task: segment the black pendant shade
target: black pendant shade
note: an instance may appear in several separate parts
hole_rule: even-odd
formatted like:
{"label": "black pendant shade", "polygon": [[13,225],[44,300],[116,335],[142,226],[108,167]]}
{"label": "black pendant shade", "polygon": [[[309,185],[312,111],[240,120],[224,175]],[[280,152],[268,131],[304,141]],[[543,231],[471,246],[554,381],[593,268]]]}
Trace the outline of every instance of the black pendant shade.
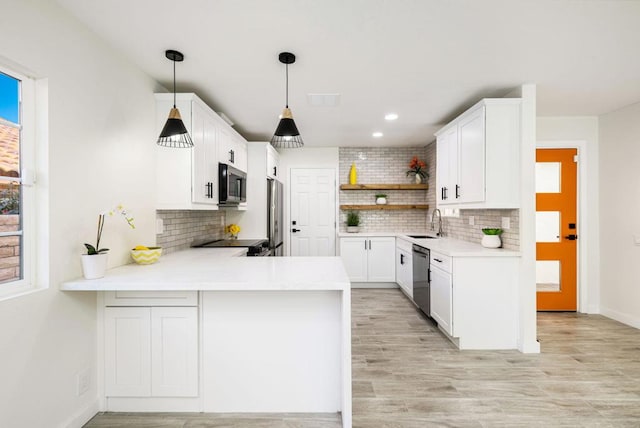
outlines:
{"label": "black pendant shade", "polygon": [[158,146],[173,148],[189,148],[193,147],[193,142],[183,122],[179,111],[176,106],[175,64],[177,62],[183,61],[184,57],[182,53],[174,50],[167,50],[164,55],[174,63],[173,82],[173,86],[174,102],[167,121],[161,132],[157,142]]}
{"label": "black pendant shade", "polygon": [[304,144],[293,118],[291,111],[288,105],[288,65],[295,62],[295,55],[288,52],[281,52],[278,59],[286,66],[286,104],[275,132],[271,140],[271,145],[276,148],[301,148]]}

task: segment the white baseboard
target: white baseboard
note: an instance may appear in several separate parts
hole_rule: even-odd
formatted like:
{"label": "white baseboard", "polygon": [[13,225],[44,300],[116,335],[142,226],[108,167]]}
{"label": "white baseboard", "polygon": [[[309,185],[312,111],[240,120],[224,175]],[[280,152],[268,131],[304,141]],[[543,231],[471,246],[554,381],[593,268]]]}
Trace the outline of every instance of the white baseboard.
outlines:
{"label": "white baseboard", "polygon": [[76,413],[65,422],[60,425],[61,428],[81,428],[92,418],[99,412],[99,403],[97,398],[94,400],[82,410]]}
{"label": "white baseboard", "polygon": [[539,353],[541,352],[540,343],[536,340],[532,341],[528,341],[527,343],[522,342],[518,342],[518,350],[522,353]]}
{"label": "white baseboard", "polygon": [[600,310],[600,314],[607,317],[615,320],[630,326],[640,329],[640,318],[632,315],[627,314],[608,308],[601,306]]}
{"label": "white baseboard", "polygon": [[376,288],[378,289],[383,288],[387,288],[391,289],[395,288],[399,288],[399,287],[396,283],[390,282],[389,283],[383,282],[353,282],[352,281],[351,286],[352,289],[357,288],[372,288],[370,289]]}

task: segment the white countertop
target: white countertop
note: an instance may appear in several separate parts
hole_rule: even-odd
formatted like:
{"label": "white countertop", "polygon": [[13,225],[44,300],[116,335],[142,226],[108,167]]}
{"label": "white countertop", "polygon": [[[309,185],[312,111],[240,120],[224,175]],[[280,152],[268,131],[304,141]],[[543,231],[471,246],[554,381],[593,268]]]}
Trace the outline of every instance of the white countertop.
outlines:
{"label": "white countertop", "polygon": [[147,291],[168,290],[232,291],[245,290],[257,291],[266,290],[345,290],[350,288],[350,282],[340,257],[232,257],[237,254],[238,249],[194,248],[162,256],[156,264],[148,265],[129,264],[108,270],[104,278],[91,280],[79,279],[63,283],[60,289],[71,291],[95,291],[114,290]]}
{"label": "white countertop", "polygon": [[486,248],[477,243],[470,242],[446,237],[441,238],[421,239],[410,238],[408,235],[423,235],[436,236],[430,232],[419,232],[411,233],[375,232],[353,233],[340,232],[338,237],[396,237],[421,246],[428,248],[433,251],[439,252],[445,255],[453,257],[520,257],[521,253],[518,251],[502,249],[503,248],[495,249]]}

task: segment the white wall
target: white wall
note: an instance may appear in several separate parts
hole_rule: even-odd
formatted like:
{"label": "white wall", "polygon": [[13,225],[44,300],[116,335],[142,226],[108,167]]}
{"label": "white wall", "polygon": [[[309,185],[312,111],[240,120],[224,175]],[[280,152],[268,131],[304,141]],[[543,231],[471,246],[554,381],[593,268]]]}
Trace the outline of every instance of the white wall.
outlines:
{"label": "white wall", "polygon": [[[121,218],[107,219],[103,237],[104,246],[110,248],[110,267],[126,263],[128,248],[138,243],[154,243],[154,212],[155,142],[154,82],[51,1],[5,0],[2,5],[2,24],[0,28],[0,61],[6,65],[17,64],[48,82],[49,131],[48,136],[49,178],[40,176],[39,185],[49,190],[49,204],[40,207],[39,212],[50,211],[50,218],[43,221],[38,244],[50,258],[48,265],[51,271],[38,279],[49,288],[33,294],[0,302],[0,427],[37,427],[78,426],[94,413],[97,407],[96,373],[96,293],[61,292],[57,289],[61,282],[81,275],[80,258],[83,242],[93,242],[98,213],[118,203],[124,204],[134,215],[137,229],[131,231]],[[88,393],[76,397],[76,374],[87,368],[91,376],[91,387]]]}
{"label": "white wall", "polygon": [[[339,151],[336,146],[331,148],[313,148],[287,149],[279,150],[280,156],[280,170],[284,173],[281,178],[284,184],[285,204],[284,221],[285,225],[284,242],[284,255],[290,255],[290,179],[291,168],[335,168],[337,176],[339,165]],[[336,191],[336,219],[339,218],[338,214],[339,210]]]}
{"label": "white wall", "polygon": [[601,302],[600,313],[640,329],[640,246],[634,245],[634,236],[640,236],[640,102],[623,109],[601,116],[599,121],[600,163],[600,220],[602,225],[600,235]]}
{"label": "white wall", "polygon": [[578,179],[579,183],[578,193],[580,201],[578,209],[579,262],[578,285],[579,311],[587,313],[600,313],[600,272],[599,217],[599,173],[598,158],[599,154],[598,131],[598,117],[537,117],[537,135],[538,147],[578,147],[579,159]]}

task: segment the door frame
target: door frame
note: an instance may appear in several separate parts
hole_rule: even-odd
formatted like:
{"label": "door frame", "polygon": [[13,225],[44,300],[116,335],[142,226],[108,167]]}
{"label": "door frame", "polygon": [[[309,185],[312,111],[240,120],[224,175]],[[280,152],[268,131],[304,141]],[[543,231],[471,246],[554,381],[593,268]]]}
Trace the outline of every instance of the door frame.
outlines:
{"label": "door frame", "polygon": [[[587,205],[589,193],[587,175],[589,163],[587,147],[587,141],[581,140],[565,140],[549,141],[545,140],[536,142],[536,149],[577,149],[578,156],[577,181],[577,214],[578,230],[577,263],[576,279],[577,283],[577,313],[598,313],[599,301],[599,281],[597,277],[590,280],[587,270],[589,265],[598,263],[598,257],[590,257],[586,247],[593,235],[593,226],[597,220],[597,213],[590,214]],[[599,273],[599,266],[595,269]],[[597,245],[597,239],[593,245]]]}

